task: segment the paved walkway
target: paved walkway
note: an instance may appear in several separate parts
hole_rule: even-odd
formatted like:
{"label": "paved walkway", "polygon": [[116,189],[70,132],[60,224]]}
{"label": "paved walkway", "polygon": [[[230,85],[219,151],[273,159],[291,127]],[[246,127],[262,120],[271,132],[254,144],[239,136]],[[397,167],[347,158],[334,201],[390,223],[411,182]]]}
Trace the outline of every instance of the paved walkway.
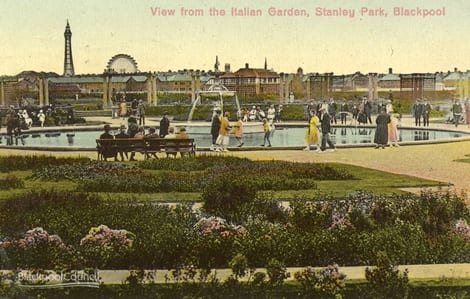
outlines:
{"label": "paved walkway", "polygon": [[[251,151],[235,151],[228,154],[260,160],[270,160],[275,159],[302,162],[334,162],[350,164],[394,173],[415,176],[447,183],[458,192],[465,191],[470,191],[470,164],[458,162],[454,160],[466,158],[466,155],[470,155],[470,141],[462,141],[437,144],[412,145],[382,149],[375,149],[371,147],[357,148],[342,148],[333,153],[323,153],[319,154],[313,151],[308,152],[296,150],[269,150],[263,149]],[[116,126],[126,122],[121,119],[117,119],[98,117],[91,117],[87,120],[104,121]],[[54,152],[55,155],[78,155],[96,158],[96,152]],[[0,155],[17,154],[31,154],[32,151],[5,149],[0,149]],[[455,129],[453,125],[442,123],[431,123],[430,128]],[[414,127],[413,119],[404,116],[401,126]],[[146,122],[148,126],[158,125],[159,119],[149,117]],[[461,124],[457,129],[461,131],[470,132],[470,127]]]}

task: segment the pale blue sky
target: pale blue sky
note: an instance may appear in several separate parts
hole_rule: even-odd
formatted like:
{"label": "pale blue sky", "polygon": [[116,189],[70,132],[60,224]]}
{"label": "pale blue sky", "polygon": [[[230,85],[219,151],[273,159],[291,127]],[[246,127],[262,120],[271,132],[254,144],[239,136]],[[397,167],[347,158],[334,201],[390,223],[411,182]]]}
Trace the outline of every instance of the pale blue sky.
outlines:
{"label": "pale blue sky", "polygon": [[[0,7],[2,14],[0,21],[0,30],[2,60],[0,74],[14,75],[23,70],[63,72],[64,40],[63,35],[67,18],[71,24],[74,66],[76,73],[101,73],[112,55],[123,53],[135,57],[141,71],[162,71],[188,68],[209,70],[213,68],[215,55],[219,56],[221,67],[228,62],[234,71],[248,63],[253,67],[263,67],[265,56],[268,61],[268,66],[279,72],[294,72],[301,66],[305,72],[333,72],[337,74],[356,72],[386,72],[390,66],[398,73],[446,71],[455,67],[463,70],[470,69],[468,31],[470,27],[470,1],[464,0],[439,1],[435,0],[382,1],[362,0],[352,1],[313,0],[301,1],[263,0],[239,1],[103,0],[1,0]],[[408,8],[437,9],[445,8],[446,17],[393,17],[393,8],[401,6]],[[305,9],[310,17],[268,17],[268,7]],[[339,9],[354,9],[356,17],[315,17],[316,8]],[[260,9],[264,12],[262,17],[235,17],[230,15],[230,7]],[[388,13],[387,17],[360,16],[361,7],[372,9],[382,7]],[[152,16],[151,7],[175,9],[175,17]],[[179,10],[183,8],[203,9],[203,17],[182,17]],[[225,8],[227,15],[223,17],[209,16],[209,7]]]}

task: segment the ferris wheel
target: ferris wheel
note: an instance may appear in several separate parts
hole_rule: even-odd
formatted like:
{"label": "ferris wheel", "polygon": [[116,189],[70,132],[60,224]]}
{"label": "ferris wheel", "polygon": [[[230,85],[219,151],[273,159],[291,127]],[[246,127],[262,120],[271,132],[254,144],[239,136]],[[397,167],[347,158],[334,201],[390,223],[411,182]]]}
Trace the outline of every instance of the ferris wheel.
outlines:
{"label": "ferris wheel", "polygon": [[137,65],[137,63],[133,57],[127,54],[117,54],[112,57],[109,61],[107,65],[106,69],[117,73],[135,73],[139,72]]}

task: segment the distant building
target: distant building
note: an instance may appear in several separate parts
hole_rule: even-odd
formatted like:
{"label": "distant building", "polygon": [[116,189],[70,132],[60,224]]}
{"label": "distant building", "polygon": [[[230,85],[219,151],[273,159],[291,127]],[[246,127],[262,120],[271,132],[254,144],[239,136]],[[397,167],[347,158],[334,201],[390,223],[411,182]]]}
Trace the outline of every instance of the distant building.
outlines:
{"label": "distant building", "polygon": [[219,77],[222,84],[232,91],[236,91],[239,95],[243,96],[266,95],[279,95],[280,89],[280,78],[279,74],[266,68],[250,68],[247,62],[244,69],[242,68],[233,73],[228,71]]}
{"label": "distant building", "polygon": [[392,68],[389,68],[389,70],[388,74],[381,76],[378,81],[378,87],[382,89],[389,90],[399,90],[400,88],[400,77],[398,74],[394,74]]}

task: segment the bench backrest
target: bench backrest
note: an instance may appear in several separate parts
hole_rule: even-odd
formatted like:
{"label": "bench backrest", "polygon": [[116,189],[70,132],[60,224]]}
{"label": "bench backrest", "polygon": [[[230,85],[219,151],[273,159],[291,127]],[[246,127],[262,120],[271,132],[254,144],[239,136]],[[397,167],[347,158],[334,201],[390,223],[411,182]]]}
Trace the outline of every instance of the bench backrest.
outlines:
{"label": "bench backrest", "polygon": [[183,152],[194,151],[194,139],[190,138],[186,139],[172,138],[167,138],[169,139],[165,139],[165,151],[168,152]]}
{"label": "bench backrest", "polygon": [[159,151],[164,150],[171,153],[180,152],[191,152],[195,151],[195,143],[193,138],[184,139],[172,138],[146,138],[142,139],[128,138],[123,138],[121,139],[96,139],[97,146],[97,150],[102,153],[125,151]]}

